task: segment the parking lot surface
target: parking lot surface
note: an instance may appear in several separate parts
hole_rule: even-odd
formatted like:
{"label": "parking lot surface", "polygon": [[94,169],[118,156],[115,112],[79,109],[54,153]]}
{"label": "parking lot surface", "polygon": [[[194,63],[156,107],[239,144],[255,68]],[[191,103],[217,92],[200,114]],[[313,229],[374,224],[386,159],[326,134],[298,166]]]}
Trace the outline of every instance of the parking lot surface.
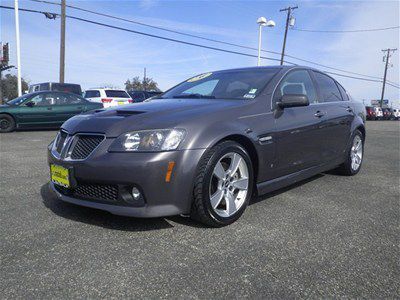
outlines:
{"label": "parking lot surface", "polygon": [[322,174],[285,189],[254,199],[240,220],[230,226],[217,229],[208,228],[182,217],[151,219],[138,219],[115,216],[104,212],[60,202],[48,189],[49,171],[46,161],[46,148],[57,131],[26,131],[0,135],[1,263],[0,286],[3,298],[76,298],[125,297],[154,298],[249,298],[340,297],[399,298],[400,283],[399,246],[400,226],[399,191],[399,122],[383,122],[368,122],[365,158],[361,172],[355,177],[344,177],[333,174]]}

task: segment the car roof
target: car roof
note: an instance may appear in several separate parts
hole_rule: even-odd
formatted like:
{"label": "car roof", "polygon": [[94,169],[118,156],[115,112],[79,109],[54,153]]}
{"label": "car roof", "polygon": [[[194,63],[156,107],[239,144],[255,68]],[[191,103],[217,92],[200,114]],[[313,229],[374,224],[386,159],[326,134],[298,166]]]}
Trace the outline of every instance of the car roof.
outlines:
{"label": "car roof", "polygon": [[23,96],[32,95],[36,95],[48,93],[55,93],[68,94],[70,94],[68,95],[73,94],[71,95],[80,96],[76,94],[71,92],[57,91],[52,91],[48,90],[46,91],[38,91],[22,95]]}
{"label": "car roof", "polygon": [[31,86],[43,84],[47,84],[49,83],[54,84],[54,83],[58,84],[69,85],[79,85],[81,84],[73,83],[67,83],[51,82],[44,82],[40,83],[37,83],[31,84]]}
{"label": "car roof", "polygon": [[86,91],[93,90],[112,90],[121,91],[125,91],[124,89],[108,88],[88,88],[90,89],[86,89]]}

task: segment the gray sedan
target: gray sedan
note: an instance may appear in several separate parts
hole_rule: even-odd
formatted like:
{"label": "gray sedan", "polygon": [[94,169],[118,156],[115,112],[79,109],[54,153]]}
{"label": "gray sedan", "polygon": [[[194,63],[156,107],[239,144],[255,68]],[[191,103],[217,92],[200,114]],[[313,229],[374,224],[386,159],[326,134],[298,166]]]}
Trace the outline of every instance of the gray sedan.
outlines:
{"label": "gray sedan", "polygon": [[190,78],[150,101],[111,109],[95,111],[74,117],[64,123],[54,142],[49,147],[48,155],[52,188],[61,200],[84,206],[105,210],[118,215],[141,217],[154,217],[184,214],[210,226],[224,226],[237,220],[242,215],[252,195],[267,193],[328,170],[335,169],[346,175],[356,175],[362,166],[365,136],[365,110],[362,104],[353,101],[343,87],[334,79],[320,71],[304,67],[290,67],[284,66],[235,69],[206,73]]}

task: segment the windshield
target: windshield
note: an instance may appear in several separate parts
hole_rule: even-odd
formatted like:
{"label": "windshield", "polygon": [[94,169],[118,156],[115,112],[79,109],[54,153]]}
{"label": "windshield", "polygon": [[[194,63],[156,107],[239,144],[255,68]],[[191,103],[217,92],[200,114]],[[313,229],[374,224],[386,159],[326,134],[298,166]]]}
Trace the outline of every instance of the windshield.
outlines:
{"label": "windshield", "polygon": [[19,105],[31,97],[31,94],[26,94],[28,95],[24,95],[20,97],[13,99],[7,102],[6,103],[10,105]]}
{"label": "windshield", "polygon": [[191,78],[168,91],[163,94],[161,98],[196,98],[219,99],[251,99],[255,98],[278,71],[279,69],[270,68],[272,69],[257,69],[241,70],[223,71],[212,73],[206,73]]}

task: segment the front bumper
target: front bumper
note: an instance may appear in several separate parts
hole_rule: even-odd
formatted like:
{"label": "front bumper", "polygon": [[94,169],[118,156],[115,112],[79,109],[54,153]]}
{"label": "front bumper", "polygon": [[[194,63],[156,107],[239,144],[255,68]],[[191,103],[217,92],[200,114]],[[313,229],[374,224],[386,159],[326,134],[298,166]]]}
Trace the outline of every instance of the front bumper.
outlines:
{"label": "front bumper", "polygon": [[[113,140],[107,138],[88,158],[82,161],[68,161],[57,158],[48,150],[48,163],[62,166],[71,170],[75,187],[67,191],[51,183],[51,188],[61,200],[79,205],[100,209],[118,215],[138,217],[158,217],[190,213],[193,185],[197,165],[206,149],[185,150],[154,153],[112,153],[106,152]],[[71,192],[78,184],[103,185],[110,185],[117,186],[119,191],[127,191],[133,186],[139,188],[142,194],[141,201],[124,201],[125,197],[118,196],[118,201],[106,201],[99,199],[94,195],[90,199],[78,197]],[[165,181],[169,162],[175,162],[170,181]]]}

